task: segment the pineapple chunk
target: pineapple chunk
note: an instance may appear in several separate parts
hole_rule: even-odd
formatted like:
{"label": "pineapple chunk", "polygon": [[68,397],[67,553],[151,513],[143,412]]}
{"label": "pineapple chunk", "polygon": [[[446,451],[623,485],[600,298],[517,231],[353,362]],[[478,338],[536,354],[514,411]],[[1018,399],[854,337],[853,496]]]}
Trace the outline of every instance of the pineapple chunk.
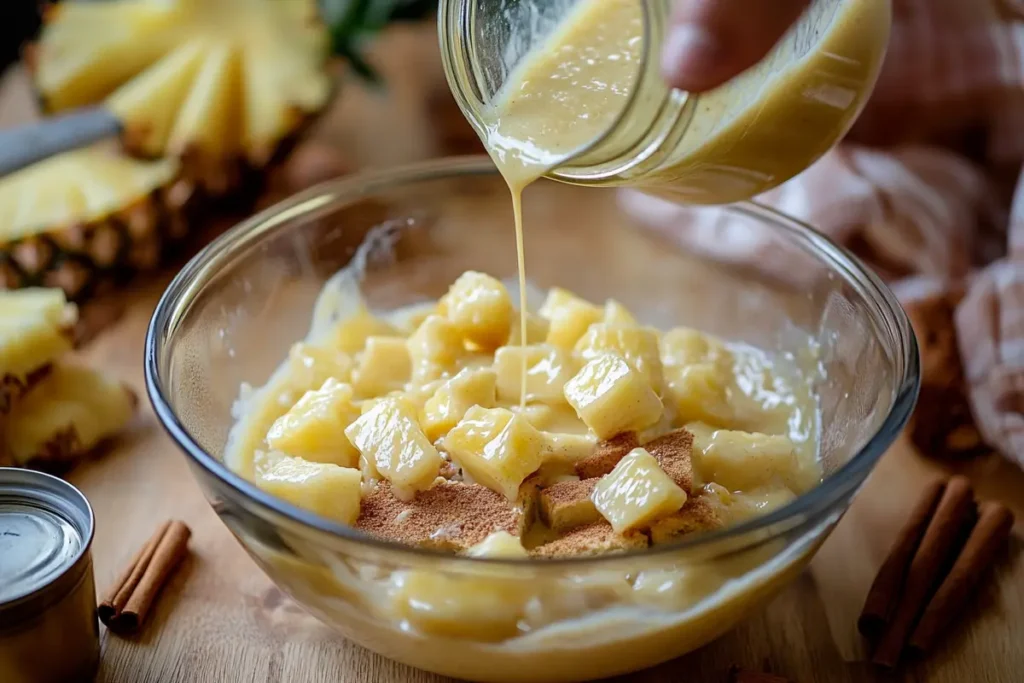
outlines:
{"label": "pineapple chunk", "polygon": [[545,461],[569,464],[574,464],[591,456],[597,445],[597,438],[591,434],[579,434],[542,432],[545,439],[544,453]]}
{"label": "pineapple chunk", "polygon": [[637,448],[624,457],[611,472],[598,481],[591,498],[599,511],[617,533],[642,528],[677,511],[686,503],[687,495],[660,467],[656,459],[642,448]]}
{"label": "pineapple chunk", "polygon": [[70,330],[77,318],[76,306],[67,303],[64,292],[58,289],[27,289],[0,292],[0,414],[7,411],[12,400],[25,390],[31,376],[56,360],[72,347]]}
{"label": "pineapple chunk", "polygon": [[548,405],[536,403],[521,407],[515,406],[515,410],[526,418],[535,428],[541,431],[554,432],[576,435],[589,435],[590,431],[586,424],[581,421],[572,407],[564,401],[555,405]]}
{"label": "pineapple chunk", "polygon": [[466,368],[439,387],[434,395],[427,400],[423,407],[421,424],[428,438],[432,441],[436,441],[450,431],[465,415],[468,410],[474,406],[489,408],[495,406],[496,394],[496,376],[493,370]]}
{"label": "pineapple chunk", "polygon": [[467,353],[461,335],[455,325],[445,318],[438,315],[431,315],[426,318],[407,341],[408,354],[412,364],[412,382],[421,383],[441,378],[452,372],[456,367],[458,360]]}
{"label": "pineapple chunk", "polygon": [[103,441],[118,434],[132,418],[136,407],[136,397],[127,387],[89,368],[59,363],[14,405],[0,429],[4,434],[7,457],[19,466],[36,461],[65,462],[87,454]]}
{"label": "pineapple chunk", "polygon": [[781,483],[794,491],[802,491],[800,462],[793,442],[785,436],[719,429],[715,430],[705,425],[692,425],[687,427],[694,435],[693,461],[698,472],[705,481],[712,481],[732,491],[749,491],[773,484]]}
{"label": "pineapple chunk", "polygon": [[372,474],[378,474],[389,480],[397,496],[405,500],[411,499],[416,492],[428,489],[437,477],[442,463],[441,457],[422,431],[410,406],[401,399],[388,397],[378,401],[369,412],[363,414],[345,430],[345,434],[361,454],[361,465]]}
{"label": "pineapple chunk", "polygon": [[495,354],[494,369],[497,374],[497,390],[499,399],[508,402],[520,402],[522,389],[522,376],[525,355],[526,381],[526,401],[557,405],[564,402],[563,388],[565,384],[575,374],[577,367],[570,354],[561,348],[547,344],[523,347],[519,346],[510,346],[499,348]]}
{"label": "pineapple chunk", "polygon": [[564,387],[565,398],[583,421],[600,439],[608,439],[623,432],[643,430],[659,421],[664,410],[661,402],[643,375],[619,356],[603,353],[587,363]]}
{"label": "pineapple chunk", "polygon": [[293,345],[289,355],[289,360],[293,382],[297,388],[306,388],[311,389],[322,386],[325,381],[332,378],[345,383],[352,377],[353,362],[350,356],[333,348],[300,342]]}
{"label": "pineapple chunk", "polygon": [[353,391],[351,387],[330,377],[319,389],[307,392],[287,413],[276,420],[267,434],[267,443],[273,449],[314,462],[336,464],[340,466],[353,468],[358,466],[359,453],[346,438],[344,430],[359,417],[360,411],[353,403]]}
{"label": "pineapple chunk", "polygon": [[662,383],[662,366],[657,333],[650,329],[633,326],[614,325],[606,323],[597,323],[590,326],[574,347],[575,354],[585,362],[591,360],[603,353],[612,353],[620,356],[641,373],[655,391],[659,391]]}
{"label": "pineapple chunk", "polygon": [[631,312],[623,305],[619,302],[613,299],[607,299],[605,306],[602,322],[608,325],[638,326],[638,322]]}
{"label": "pineapple chunk", "polygon": [[473,557],[498,558],[524,558],[528,555],[519,538],[505,531],[498,531],[490,534],[482,541],[467,550],[466,554]]}
{"label": "pineapple chunk", "polygon": [[604,315],[601,309],[566,290],[557,287],[551,289],[545,302],[538,313],[550,322],[547,343],[571,350],[590,325],[600,321]]}
{"label": "pineapple chunk", "polygon": [[361,307],[354,314],[337,323],[327,334],[326,343],[331,346],[343,352],[351,355],[363,350],[369,337],[394,337],[399,336],[399,330],[388,322],[372,315],[365,307]]}
{"label": "pineapple chunk", "polygon": [[505,286],[495,278],[479,272],[467,271],[457,279],[439,303],[439,313],[444,314],[464,339],[481,349],[494,349],[503,344],[509,337],[514,310]]}
{"label": "pineapple chunk", "polygon": [[734,410],[731,405],[729,388],[732,381],[731,372],[719,365],[706,362],[700,362],[693,365],[666,367],[665,371],[667,401],[671,401],[679,421],[686,422],[692,421],[703,422],[717,426],[730,426],[735,420]]}
{"label": "pineapple chunk", "polygon": [[358,365],[352,374],[352,385],[359,396],[369,397],[380,396],[402,388],[409,379],[411,372],[412,364],[405,340],[397,337],[369,337],[366,341],[365,349],[360,356]]}
{"label": "pineapple chunk", "polygon": [[540,467],[543,460],[544,438],[525,418],[506,409],[473,407],[443,440],[443,445],[454,461],[475,481],[511,500],[517,500],[520,486],[526,478]]}
{"label": "pineapple chunk", "polygon": [[732,352],[719,340],[711,336],[690,328],[678,327],[667,332],[662,336],[660,345],[662,362],[665,367],[678,366],[684,366],[706,362],[731,367],[733,360]]}
{"label": "pineapple chunk", "polygon": [[[547,320],[535,314],[528,312],[526,316],[527,345],[543,344],[546,341],[549,330],[549,324]],[[521,324],[522,326],[521,317],[518,313],[512,316],[512,323],[508,339],[504,346],[522,346]]]}
{"label": "pineapple chunk", "polygon": [[359,470],[330,463],[309,462],[299,458],[284,457],[257,475],[256,483],[267,492],[292,504],[347,525],[354,525],[359,515],[361,498],[361,476]]}

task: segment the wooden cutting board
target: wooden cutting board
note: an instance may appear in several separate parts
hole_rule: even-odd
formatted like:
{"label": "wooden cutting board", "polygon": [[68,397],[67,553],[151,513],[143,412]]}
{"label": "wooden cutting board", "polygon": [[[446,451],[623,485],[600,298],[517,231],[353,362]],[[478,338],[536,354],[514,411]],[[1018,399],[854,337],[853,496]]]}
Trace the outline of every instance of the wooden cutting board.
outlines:
{"label": "wooden cutting board", "polygon": [[[178,450],[164,434],[145,400],[133,430],[108,453],[75,469],[68,477],[88,495],[97,515],[97,531],[93,549],[98,587],[103,591],[162,519],[182,518],[193,529],[192,555],[167,589],[141,636],[126,640],[105,632],[99,681],[133,683],[331,682],[362,683],[440,682],[445,679],[399,665],[341,639],[282,595],[253,563],[208,506]],[[661,667],[620,679],[640,683],[687,681],[715,683],[724,680],[730,664],[771,671],[802,683],[900,681],[1017,683],[1024,668],[1024,566],[1020,522],[1010,551],[957,628],[928,660],[894,675],[882,675],[863,662],[853,623],[873,574],[917,492],[927,478],[946,469],[917,455],[902,441],[886,455],[808,571],[759,613],[713,644]],[[389,89],[379,93],[345,86],[341,100],[318,126],[315,137],[342,148],[358,166],[384,166],[436,154],[438,146],[424,97],[442,87],[432,28],[392,30],[376,47]],[[85,349],[84,359],[124,379],[144,397],[141,361],[145,330],[156,301],[170,277],[166,272],[141,284],[123,299],[126,313]],[[955,468],[971,477],[982,497],[1004,500],[1024,520],[1024,473],[994,455]],[[0,92],[0,126],[23,122],[33,117],[33,103],[21,71],[9,74]]]}

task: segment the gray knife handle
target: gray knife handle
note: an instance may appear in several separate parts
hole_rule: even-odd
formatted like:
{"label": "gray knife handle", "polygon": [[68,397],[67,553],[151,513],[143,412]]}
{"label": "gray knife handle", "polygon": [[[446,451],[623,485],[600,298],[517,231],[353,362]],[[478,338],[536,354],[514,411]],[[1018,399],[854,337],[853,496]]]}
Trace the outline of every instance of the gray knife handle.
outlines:
{"label": "gray knife handle", "polygon": [[30,124],[0,131],[0,177],[60,153],[79,148],[119,134],[121,130],[120,121],[111,113],[102,107],[90,107]]}

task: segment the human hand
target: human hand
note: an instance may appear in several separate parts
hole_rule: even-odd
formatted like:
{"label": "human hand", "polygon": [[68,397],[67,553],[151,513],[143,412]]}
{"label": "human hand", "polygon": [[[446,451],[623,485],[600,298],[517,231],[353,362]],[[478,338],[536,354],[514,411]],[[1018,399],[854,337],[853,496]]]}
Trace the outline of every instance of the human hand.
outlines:
{"label": "human hand", "polygon": [[662,51],[662,72],[671,86],[692,92],[709,90],[727,81],[758,62],[764,57],[809,4],[809,0],[675,0],[672,15],[672,25]]}

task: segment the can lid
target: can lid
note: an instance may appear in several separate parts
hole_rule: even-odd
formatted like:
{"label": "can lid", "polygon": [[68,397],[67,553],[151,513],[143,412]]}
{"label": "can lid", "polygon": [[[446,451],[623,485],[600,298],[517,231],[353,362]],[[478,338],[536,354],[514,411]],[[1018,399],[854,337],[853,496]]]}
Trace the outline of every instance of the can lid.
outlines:
{"label": "can lid", "polygon": [[55,582],[69,570],[88,549],[93,534],[93,518],[91,508],[83,495],[71,485],[55,477],[38,472],[9,468],[0,468],[0,613],[7,607],[22,602]]}

